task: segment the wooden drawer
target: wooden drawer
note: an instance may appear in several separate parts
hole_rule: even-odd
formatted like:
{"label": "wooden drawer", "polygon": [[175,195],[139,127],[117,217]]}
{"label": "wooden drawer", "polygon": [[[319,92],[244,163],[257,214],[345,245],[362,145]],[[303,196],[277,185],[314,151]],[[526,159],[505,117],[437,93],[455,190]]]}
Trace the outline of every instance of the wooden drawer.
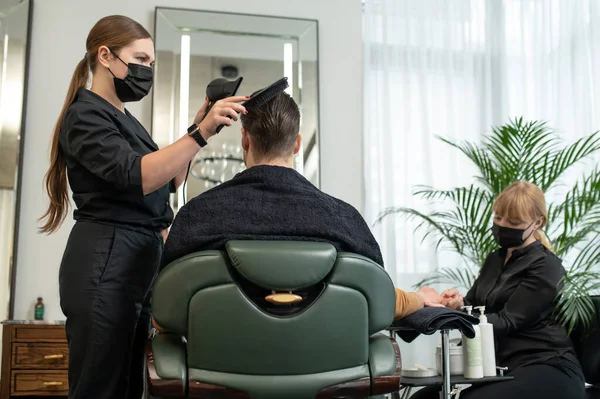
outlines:
{"label": "wooden drawer", "polygon": [[68,369],[68,344],[38,343],[14,343],[12,346],[12,369]]}
{"label": "wooden drawer", "polygon": [[48,396],[52,395],[63,396],[68,394],[68,376],[67,371],[50,371],[28,370],[13,371],[11,377],[11,394],[20,396],[31,395],[41,395]]}
{"label": "wooden drawer", "polygon": [[13,327],[13,341],[30,342],[66,342],[66,336],[64,326],[25,325],[19,325]]}

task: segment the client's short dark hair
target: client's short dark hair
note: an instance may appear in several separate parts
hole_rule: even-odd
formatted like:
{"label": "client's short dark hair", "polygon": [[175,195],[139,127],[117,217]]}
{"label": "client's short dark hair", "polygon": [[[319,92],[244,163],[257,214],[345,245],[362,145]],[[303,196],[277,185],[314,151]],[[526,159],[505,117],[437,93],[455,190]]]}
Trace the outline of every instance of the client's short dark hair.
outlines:
{"label": "client's short dark hair", "polygon": [[300,114],[299,107],[289,94],[282,92],[276,96],[270,101],[261,107],[254,109],[249,109],[247,115],[241,115],[241,121],[242,125],[250,135],[257,156],[271,160],[274,159],[289,156],[294,146],[299,132],[300,118]]}

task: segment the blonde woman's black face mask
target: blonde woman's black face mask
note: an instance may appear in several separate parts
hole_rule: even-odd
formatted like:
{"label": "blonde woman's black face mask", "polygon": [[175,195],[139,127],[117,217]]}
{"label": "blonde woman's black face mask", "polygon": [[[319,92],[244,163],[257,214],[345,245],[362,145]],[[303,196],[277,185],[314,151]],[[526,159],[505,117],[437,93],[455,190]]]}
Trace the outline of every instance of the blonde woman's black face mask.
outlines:
{"label": "blonde woman's black face mask", "polygon": [[492,231],[494,238],[501,248],[505,249],[510,248],[517,247],[521,245],[528,239],[531,234],[533,234],[533,229],[527,237],[524,236],[525,231],[531,227],[535,222],[533,222],[525,229],[520,229],[512,228],[501,226],[495,223],[493,224]]}

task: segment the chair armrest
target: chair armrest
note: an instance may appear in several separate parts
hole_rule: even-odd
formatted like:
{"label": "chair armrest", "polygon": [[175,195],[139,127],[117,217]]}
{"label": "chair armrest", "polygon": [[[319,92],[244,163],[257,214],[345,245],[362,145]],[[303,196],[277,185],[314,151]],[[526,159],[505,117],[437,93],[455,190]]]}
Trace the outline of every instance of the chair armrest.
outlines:
{"label": "chair armrest", "polygon": [[372,395],[380,395],[388,393],[396,392],[400,389],[401,367],[401,356],[399,348],[395,339],[389,337],[384,334],[379,333],[372,336],[369,343],[369,364],[372,380]]}
{"label": "chair armrest", "polygon": [[146,347],[147,371],[148,387],[152,396],[163,397],[186,397],[188,383],[186,359],[186,346],[181,337],[175,334],[163,333],[159,333],[150,340],[147,341]]}

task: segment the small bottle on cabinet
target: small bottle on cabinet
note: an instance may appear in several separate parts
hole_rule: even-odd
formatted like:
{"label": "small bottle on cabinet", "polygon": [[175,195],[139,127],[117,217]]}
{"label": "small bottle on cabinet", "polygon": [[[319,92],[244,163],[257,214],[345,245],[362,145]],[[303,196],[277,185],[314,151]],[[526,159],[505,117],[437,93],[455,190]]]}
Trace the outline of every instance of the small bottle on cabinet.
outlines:
{"label": "small bottle on cabinet", "polygon": [[44,318],[44,304],[42,300],[42,297],[38,297],[35,306],[34,316],[35,320],[43,320]]}
{"label": "small bottle on cabinet", "polygon": [[479,321],[480,319],[479,327],[481,331],[482,352],[483,364],[483,372],[485,377],[491,377],[496,376],[495,342],[494,340],[493,325],[487,321],[487,317],[485,314],[485,306],[478,306],[474,309],[479,309],[480,313]]}

